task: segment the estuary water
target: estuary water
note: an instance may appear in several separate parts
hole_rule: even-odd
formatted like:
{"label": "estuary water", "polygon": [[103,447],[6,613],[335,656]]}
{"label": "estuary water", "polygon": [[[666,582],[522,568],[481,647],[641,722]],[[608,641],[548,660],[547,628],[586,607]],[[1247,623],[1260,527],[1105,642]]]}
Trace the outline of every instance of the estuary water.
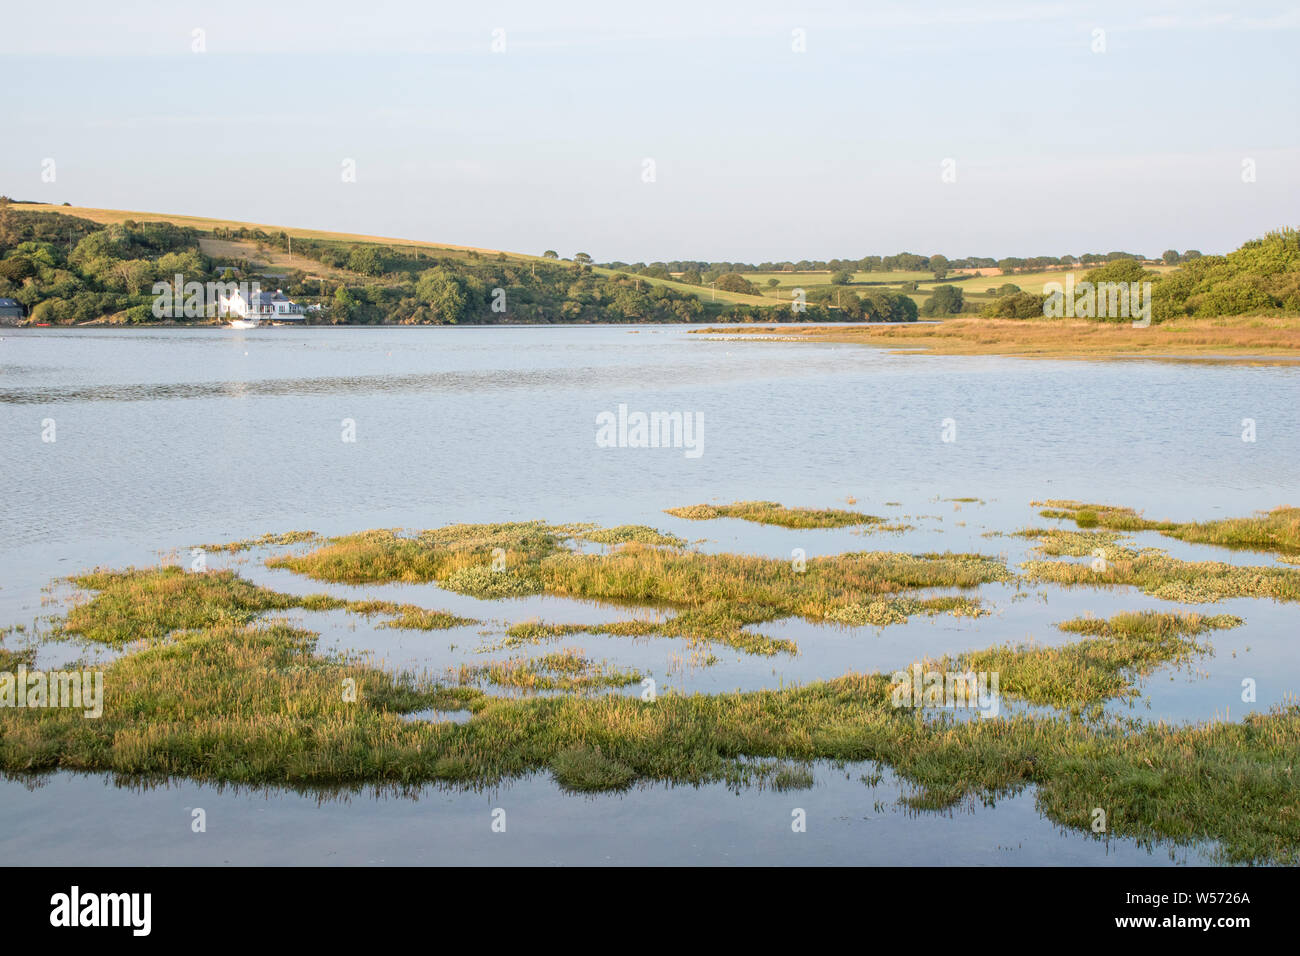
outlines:
{"label": "estuary water", "polygon": [[[1211,519],[1300,502],[1300,366],[1199,361],[1049,361],[895,354],[862,346],[705,337],[680,326],[596,327],[0,330],[0,530],[0,628],[37,623],[71,595],[57,580],[94,566],[144,565],[186,557],[190,546],[302,529],[330,535],[375,527],[429,528],[457,522],[527,520],[651,525],[711,550],[810,556],[853,550],[980,551],[1023,561],[1032,543],[1005,533],[1046,523],[1031,503],[1052,497],[1130,506],[1162,519]],[[1061,831],[1036,811],[1033,792],[940,813],[913,813],[898,803],[906,789],[885,768],[817,765],[810,791],[646,786],[619,795],[571,796],[540,775],[484,792],[428,787],[409,794],[229,789],[178,781],[149,786],[69,773],[0,782],[0,844],[7,858],[54,863],[1066,863],[1200,862],[1212,847],[1170,849]],[[979,593],[996,611],[988,619],[923,618],[878,630],[782,621],[761,630],[799,643],[797,657],[753,658],[722,647],[713,666],[697,666],[684,642],[576,638],[588,652],[687,692],[782,686],[859,670],[896,670],[919,658],[1010,641],[1064,642],[1053,623],[1082,614],[1153,608],[1239,614],[1247,625],[1209,635],[1215,652],[1191,667],[1156,671],[1131,709],[1143,719],[1196,720],[1266,708],[1300,690],[1294,606],[1253,600],[1177,606],[1133,591],[985,586]],[[427,633],[385,630],[339,613],[297,614],[328,646],[372,654],[387,665],[442,670],[472,657],[479,627]],[[690,522],[663,514],[666,507],[753,499],[818,507],[850,507],[910,524],[906,534],[781,529],[734,521]],[[486,603],[435,588],[393,586],[365,591],[505,624],[534,618],[579,623],[626,618],[620,609],[545,597]],[[601,447],[597,420],[622,413],[677,412],[701,424],[693,447]],[[351,593],[263,567],[270,549],[208,559],[284,591]],[[1143,534],[1134,539],[1180,557],[1272,565],[1271,556],[1230,552]],[[86,654],[86,648],[42,643],[37,660],[45,666]],[[191,833],[192,808],[206,810],[208,832]],[[1257,701],[1240,702],[1242,679],[1258,680]],[[808,812],[807,833],[791,833],[792,809]],[[104,831],[91,845],[79,838],[88,819]],[[507,833],[491,830],[495,808],[509,812]]]}

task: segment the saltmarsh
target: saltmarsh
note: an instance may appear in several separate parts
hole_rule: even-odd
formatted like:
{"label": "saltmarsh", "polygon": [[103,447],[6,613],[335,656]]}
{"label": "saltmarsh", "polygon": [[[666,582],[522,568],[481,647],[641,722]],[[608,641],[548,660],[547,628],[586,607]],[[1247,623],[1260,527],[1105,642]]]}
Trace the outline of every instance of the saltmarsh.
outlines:
{"label": "saltmarsh", "polygon": [[[1146,840],[1216,841],[1225,860],[1295,862],[1300,848],[1300,791],[1293,771],[1300,746],[1300,707],[1279,708],[1235,723],[1171,726],[1025,716],[959,721],[892,704],[888,677],[858,673],[778,691],[660,696],[652,700],[623,695],[497,698],[472,687],[444,685],[314,653],[316,635],[273,621],[182,630],[106,666],[103,718],[88,721],[75,711],[0,709],[0,769],[17,774],[69,768],[131,776],[183,776],[203,780],[324,786],[345,783],[440,781],[477,786],[548,770],[563,787],[575,790],[620,789],[642,779],[691,783],[744,779],[752,759],[874,761],[889,765],[916,788],[907,802],[918,808],[941,809],[968,797],[990,800],[1035,784],[1039,806],[1054,821],[1086,831],[1095,806],[1106,807],[1110,832]],[[407,721],[404,713],[469,710],[474,716],[464,724]]]}
{"label": "saltmarsh", "polygon": [[906,530],[909,526],[889,523],[887,519],[864,513],[840,509],[821,509],[790,507],[768,501],[746,501],[723,505],[700,504],[666,509],[665,513],[690,520],[710,520],[720,518],[734,518],[753,522],[790,528],[836,528],[850,526],[878,526],[879,530]]}
{"label": "saltmarsh", "polygon": [[[86,721],[77,711],[0,709],[0,769],[14,773],[69,769],[234,782],[315,786],[368,783],[484,785],[543,771],[569,790],[617,790],[641,782],[767,781],[779,789],[807,786],[810,761],[873,761],[890,766],[914,788],[907,802],[920,809],[942,809],[969,798],[991,801],[1033,785],[1040,808],[1052,820],[1088,833],[1095,807],[1105,808],[1110,834],[1181,843],[1214,842],[1226,862],[1300,862],[1300,790],[1294,774],[1300,747],[1300,706],[1281,706],[1234,723],[1150,724],[1106,714],[1099,703],[1132,696],[1142,675],[1209,651],[1208,633],[1241,623],[1235,617],[1147,612],[1070,620],[1058,626],[1082,639],[1059,648],[1009,644],[958,655],[952,667],[1001,672],[1001,691],[1057,711],[959,720],[940,710],[894,706],[888,674],[855,673],[784,689],[707,695],[606,693],[639,682],[641,673],[592,659],[575,647],[466,667],[446,679],[386,670],[316,649],[318,635],[267,616],[297,608],[385,616],[385,625],[434,628],[469,622],[444,612],[393,602],[279,594],[224,570],[195,573],[168,567],[95,572],[73,579],[94,596],[69,610],[64,630],[131,650],[105,667],[104,717]],[[331,539],[306,554],[281,555],[267,563],[323,580],[356,583],[430,582],[475,595],[554,593],[663,612],[658,617],[592,625],[531,621],[509,627],[500,646],[526,648],[579,634],[674,635],[770,654],[795,649],[746,629],[781,617],[882,626],[918,613],[983,614],[976,594],[923,595],[926,588],[968,589],[1016,579],[1002,560],[981,555],[860,552],[810,559],[803,566],[756,556],[691,552],[654,530],[526,523],[455,526],[409,535],[383,530]],[[1036,532],[1048,554],[1087,557],[1103,549],[1105,573],[1089,562],[1028,562],[1029,577],[1112,574],[1114,584],[1195,586],[1269,598],[1291,594],[1287,569],[1231,568],[1246,578],[1217,577],[1204,566],[1125,548],[1112,531]],[[411,720],[408,714],[468,710],[465,723]],[[606,554],[575,553],[569,542],[606,538]],[[0,665],[20,660],[0,647]],[[489,686],[525,695],[490,695]]]}
{"label": "saltmarsh", "polygon": [[1109,619],[1076,618],[1057,625],[1063,631],[1086,635],[1090,638],[1057,647],[1009,645],[969,652],[960,657],[959,669],[1000,674],[1000,692],[1035,704],[1077,710],[1118,697],[1132,698],[1138,694],[1136,679],[1147,675],[1159,665],[1182,663],[1211,650],[1208,644],[1197,642],[1194,638],[1212,630],[1240,626],[1242,619],[1229,615],[1204,616],[1193,613],[1162,613],[1151,611],[1119,614]]}
{"label": "saltmarsh", "polygon": [[1204,522],[1175,522],[1146,519],[1131,508],[1098,504],[1090,504],[1072,500],[1048,500],[1034,503],[1045,507],[1040,513],[1045,517],[1072,520],[1081,528],[1098,527],[1116,531],[1156,531],[1166,536],[1191,543],[1208,544],[1233,549],[1273,552],[1286,556],[1300,555],[1300,507],[1283,506],[1245,518],[1233,518]]}
{"label": "saltmarsh", "polygon": [[443,612],[387,601],[352,601],[324,595],[292,596],[257,586],[227,570],[191,573],[173,565],[154,568],[118,571],[98,570],[71,579],[81,589],[97,592],[92,600],[72,606],[61,627],[62,632],[118,648],[134,641],[158,641],[176,630],[204,628],[227,623],[246,624],[265,612],[295,608],[307,610],[345,610],[365,616],[387,615],[391,618],[378,626],[426,630],[447,628],[476,622]]}
{"label": "saltmarsh", "polygon": [[672,614],[664,619],[627,621],[584,630],[620,636],[673,636],[767,655],[798,650],[791,641],[766,637],[747,628],[764,622],[790,617],[855,624],[900,622],[915,614],[979,615],[978,596],[921,596],[915,592],[937,588],[971,589],[986,583],[1011,581],[1014,576],[1001,559],[979,554],[859,552],[807,559],[803,564],[750,555],[704,553],[642,542],[651,536],[644,533],[618,535],[626,542],[606,554],[577,553],[563,544],[568,538],[602,539],[586,526],[526,522],[508,525],[460,525],[406,536],[394,530],[374,531],[332,539],[309,553],[276,557],[267,563],[324,581],[352,583],[435,582],[446,589],[488,599],[541,593],[661,609]]}

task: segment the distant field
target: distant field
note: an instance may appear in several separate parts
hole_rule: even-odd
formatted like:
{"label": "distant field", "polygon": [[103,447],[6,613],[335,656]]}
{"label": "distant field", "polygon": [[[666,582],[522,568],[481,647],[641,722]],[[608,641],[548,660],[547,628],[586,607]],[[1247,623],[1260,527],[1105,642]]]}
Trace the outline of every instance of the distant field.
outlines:
{"label": "distant field", "polygon": [[[715,301],[747,305],[772,306],[776,304],[775,299],[711,289],[708,285],[698,286],[674,280],[641,276],[633,276],[648,284],[668,287],[678,291],[694,295],[704,301]],[[593,266],[593,271],[602,275],[613,276],[621,273],[631,275],[622,270]]]}
{"label": "distant field", "polygon": [[[994,276],[981,276],[969,277],[955,282],[956,276],[945,281],[959,286],[968,293],[983,292],[989,288],[997,288],[1006,283],[1014,284],[1024,292],[1041,294],[1046,283],[1051,282],[1064,282],[1067,274],[1072,271],[1075,277],[1075,283],[1083,281],[1085,273],[1097,266],[1077,266],[1070,270],[1055,270]],[[1159,273],[1170,271],[1176,267],[1161,265],[1146,267],[1151,271]]]}
{"label": "distant field", "polygon": [[230,263],[242,259],[258,265],[258,270],[266,274],[278,271],[282,273],[298,270],[314,275],[338,279],[358,279],[358,274],[345,269],[336,268],[306,257],[289,255],[287,251],[271,247],[265,247],[259,251],[255,240],[232,240],[201,238],[199,244],[202,252],[220,263]]}
{"label": "distant field", "polygon": [[[778,280],[777,288],[784,289],[799,287],[809,289],[820,286],[829,286],[832,273],[828,270],[800,272],[786,272],[782,271],[770,272],[743,273],[744,277],[762,288],[767,290],[769,280],[774,278]],[[857,272],[853,274],[853,283],[889,283],[893,284],[909,281],[934,282],[933,275],[928,272],[897,271],[899,272]]]}

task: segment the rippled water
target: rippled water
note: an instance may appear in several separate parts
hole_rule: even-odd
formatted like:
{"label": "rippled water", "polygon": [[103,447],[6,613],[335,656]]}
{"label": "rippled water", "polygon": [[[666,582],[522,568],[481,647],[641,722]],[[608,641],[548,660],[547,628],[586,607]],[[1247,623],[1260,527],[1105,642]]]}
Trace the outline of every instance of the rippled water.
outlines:
{"label": "rippled water", "polygon": [[[1300,368],[1149,361],[1075,362],[900,355],[848,345],[711,340],[678,327],[4,331],[0,341],[0,437],[5,448],[0,516],[0,627],[45,615],[41,589],[57,577],[95,565],[147,564],[186,546],[296,529],[330,532],[519,519],[651,524],[717,550],[743,550],[785,558],[797,546],[812,555],[860,549],[985,551],[1024,560],[1024,540],[983,535],[1043,523],[1029,502],[1053,496],[1128,505],[1168,519],[1216,518],[1300,501]],[[0,782],[0,844],[57,840],[61,812],[90,813],[157,838],[121,851],[124,860],[491,861],[619,862],[685,860],[882,862],[879,848],[902,840],[909,862],[1051,860],[1167,862],[1168,855],[1061,833],[1035,816],[1030,795],[949,816],[870,811],[880,795],[824,766],[813,791],[797,795],[647,787],[625,796],[570,798],[539,777],[503,789],[532,835],[498,843],[457,836],[457,820],[484,813],[488,797],[428,790],[424,800],[356,795],[326,802],[290,793],[251,795],[182,783],[145,793],[116,790],[97,779],[57,775],[35,791]],[[798,642],[800,656],[761,660],[719,647],[714,667],[693,667],[685,643],[572,636],[590,655],[647,671],[671,686],[709,691],[790,684],[858,669],[894,669],[920,657],[1012,640],[1065,641],[1052,624],[1081,613],[1176,607],[1131,591],[981,588],[996,615],[977,621],[926,617],[882,630],[779,621],[760,630]],[[1292,605],[1232,600],[1197,609],[1239,614],[1247,626],[1210,635],[1216,653],[1189,668],[1156,672],[1136,713],[1187,720],[1250,708],[1239,701],[1242,676],[1259,678],[1259,709],[1300,688]],[[681,521],[661,512],[680,504],[762,498],[793,505],[842,506],[850,495],[868,513],[909,517],[916,530],[902,537]],[[370,651],[394,666],[449,667],[472,653],[480,628],[425,634],[380,629],[348,614],[300,614],[325,645]],[[486,620],[488,629],[531,618],[579,623],[621,619],[629,611],[550,597],[486,603],[435,588],[365,589]],[[702,414],[703,454],[690,458],[680,449],[597,448],[595,416],[618,407]],[[836,837],[788,847],[779,818],[768,843],[766,815],[792,802],[822,803]],[[199,798],[228,816],[227,835],[198,851],[188,842],[188,810]],[[285,590],[322,591],[321,585],[262,567],[259,552],[230,559],[245,575]],[[1138,535],[1175,555],[1264,564],[1272,560]],[[264,846],[257,814],[299,833],[292,848]],[[42,662],[82,651],[42,647]],[[1241,441],[1245,418],[1254,419],[1257,441]],[[356,443],[341,441],[345,418],[355,424]],[[956,442],[941,440],[945,418],[956,424]],[[155,830],[177,813],[177,835]],[[423,840],[404,840],[411,827],[425,827]]]}

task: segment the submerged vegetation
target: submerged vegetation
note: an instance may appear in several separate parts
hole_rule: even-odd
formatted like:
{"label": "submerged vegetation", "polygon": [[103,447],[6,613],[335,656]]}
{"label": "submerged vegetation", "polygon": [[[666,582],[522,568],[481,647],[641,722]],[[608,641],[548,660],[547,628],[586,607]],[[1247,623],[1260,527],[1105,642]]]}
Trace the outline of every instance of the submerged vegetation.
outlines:
{"label": "submerged vegetation", "polygon": [[319,536],[314,531],[291,531],[280,533],[266,533],[255,538],[238,540],[219,544],[208,544],[197,546],[201,551],[221,551],[233,553],[240,552],[260,547],[273,546],[285,546],[318,540]]}
{"label": "submerged vegetation", "polygon": [[477,666],[463,665],[459,671],[458,680],[462,685],[485,681],[495,685],[537,691],[568,691],[623,687],[640,682],[643,676],[635,670],[622,670],[586,658],[580,649],[566,648],[558,652],[547,654],[535,659],[519,658]]}
{"label": "submerged vegetation", "polygon": [[[569,647],[463,666],[439,680],[317,651],[317,635],[269,615],[294,609],[384,616],[381,625],[435,629],[472,621],[398,602],[280,594],[225,571],[192,572],[161,567],[93,572],[72,579],[93,596],[70,608],[61,631],[130,650],[105,666],[103,717],[89,721],[77,710],[0,708],[0,770],[18,774],[64,769],[217,781],[323,786],[364,783],[485,785],[544,771],[569,791],[619,790],[641,781],[750,783],[782,790],[812,786],[811,761],[871,761],[890,767],[913,788],[905,802],[919,809],[942,809],[968,798],[989,800],[1033,786],[1039,807],[1052,821],[1087,832],[1095,806],[1106,808],[1109,833],[1145,841],[1211,842],[1226,862],[1300,862],[1299,706],[1286,705],[1230,723],[1151,724],[1106,713],[1106,701],[1131,699],[1152,670],[1209,652],[1205,634],[1242,624],[1238,617],[1147,611],[1065,621],[1059,629],[1078,638],[1062,646],[1004,645],[959,654],[951,666],[1000,674],[1002,693],[1051,710],[960,719],[941,708],[898,705],[887,674],[855,673],[781,689],[712,694],[618,692],[642,681],[642,675]],[[429,582],[478,596],[500,590],[589,598],[640,609],[638,618],[594,625],[529,621],[508,626],[497,648],[529,648],[583,633],[623,636],[674,636],[766,654],[795,651],[793,644],[756,635],[750,627],[782,618],[885,626],[921,613],[984,614],[977,594],[924,595],[931,588],[967,589],[1017,580],[1003,560],[982,555],[857,552],[808,559],[801,568],[762,556],[689,552],[652,530],[519,523],[452,526],[410,534],[381,530],[329,539],[308,553],[280,555],[267,563],[323,580],[351,583]],[[1084,558],[1103,548],[1104,572],[1090,562],[1032,561],[1023,566],[1028,579],[1176,588],[1176,593],[1300,598],[1300,571],[1185,562],[1122,546],[1117,529],[1030,531],[1046,554]],[[0,649],[0,670],[33,661],[29,652]],[[613,546],[602,554],[581,553],[568,545],[604,537]],[[465,722],[411,719],[429,712],[469,712]]]}

